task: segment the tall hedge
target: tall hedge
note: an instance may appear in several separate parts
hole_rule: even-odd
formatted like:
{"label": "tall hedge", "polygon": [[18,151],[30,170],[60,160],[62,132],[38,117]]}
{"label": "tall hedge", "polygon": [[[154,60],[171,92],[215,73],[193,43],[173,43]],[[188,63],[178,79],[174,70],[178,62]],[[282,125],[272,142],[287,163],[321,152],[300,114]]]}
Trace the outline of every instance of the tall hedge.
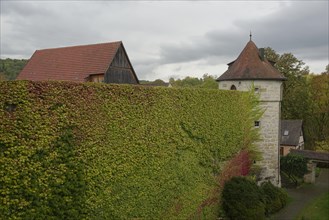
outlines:
{"label": "tall hedge", "polygon": [[[246,92],[192,89],[156,88],[126,85],[84,84],[57,82],[39,82],[15,81],[0,83],[0,219],[121,219],[134,218],[157,219],[185,219],[193,215],[216,186],[216,178],[221,172],[223,162],[232,158],[243,149],[250,149],[256,135],[251,126],[257,115],[251,110],[255,105],[252,97]],[[208,209],[207,216],[215,216],[217,211],[215,206]]]}

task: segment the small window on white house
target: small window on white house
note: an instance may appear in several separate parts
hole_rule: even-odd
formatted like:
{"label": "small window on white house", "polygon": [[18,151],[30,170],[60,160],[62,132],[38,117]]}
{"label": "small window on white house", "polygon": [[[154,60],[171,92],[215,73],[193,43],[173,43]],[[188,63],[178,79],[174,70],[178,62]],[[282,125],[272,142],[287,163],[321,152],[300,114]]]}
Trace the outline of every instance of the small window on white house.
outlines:
{"label": "small window on white house", "polygon": [[284,136],[288,136],[289,135],[289,131],[287,130],[284,131]]}
{"label": "small window on white house", "polygon": [[230,90],[236,90],[236,86],[234,85],[233,84],[230,88]]}
{"label": "small window on white house", "polygon": [[255,121],[254,124],[255,127],[258,128],[260,127],[260,121]]}
{"label": "small window on white house", "polygon": [[259,87],[255,87],[254,89],[255,93],[259,93],[260,92],[260,88]]}

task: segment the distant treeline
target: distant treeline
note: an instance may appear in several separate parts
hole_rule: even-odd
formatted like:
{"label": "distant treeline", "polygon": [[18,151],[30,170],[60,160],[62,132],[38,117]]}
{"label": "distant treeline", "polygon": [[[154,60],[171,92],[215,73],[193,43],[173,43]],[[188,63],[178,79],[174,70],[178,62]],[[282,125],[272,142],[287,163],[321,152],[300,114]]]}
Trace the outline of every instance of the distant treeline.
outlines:
{"label": "distant treeline", "polygon": [[3,80],[15,80],[18,75],[22,69],[23,69],[26,64],[28,60],[26,59],[12,59],[9,58],[5,59],[0,59],[0,81]]}
{"label": "distant treeline", "polygon": [[157,86],[162,86],[169,87],[167,86],[174,87],[190,87],[203,88],[214,89],[218,89],[218,83],[216,82],[217,76],[210,75],[206,74],[204,74],[202,78],[200,78],[188,76],[183,79],[177,78],[179,79],[170,78],[168,83],[160,79],[156,79],[155,81],[141,80],[140,79],[140,84],[144,85]]}

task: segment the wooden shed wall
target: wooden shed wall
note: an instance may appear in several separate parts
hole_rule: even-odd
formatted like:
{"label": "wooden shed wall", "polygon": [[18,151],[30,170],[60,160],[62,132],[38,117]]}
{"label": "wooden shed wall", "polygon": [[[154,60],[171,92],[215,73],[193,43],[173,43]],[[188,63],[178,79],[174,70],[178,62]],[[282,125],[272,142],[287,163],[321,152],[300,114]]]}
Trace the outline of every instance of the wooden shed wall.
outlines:
{"label": "wooden shed wall", "polygon": [[132,84],[138,84],[138,82],[135,76],[132,66],[131,66],[128,58],[126,53],[121,45],[116,54],[107,72],[106,72],[104,81],[107,83],[113,83]]}

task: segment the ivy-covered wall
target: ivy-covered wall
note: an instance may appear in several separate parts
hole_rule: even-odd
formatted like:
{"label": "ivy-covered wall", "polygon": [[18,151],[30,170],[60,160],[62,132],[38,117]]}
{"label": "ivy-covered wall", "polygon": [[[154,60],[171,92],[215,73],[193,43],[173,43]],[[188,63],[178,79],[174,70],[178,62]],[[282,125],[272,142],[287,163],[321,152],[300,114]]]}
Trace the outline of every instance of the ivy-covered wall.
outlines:
{"label": "ivy-covered wall", "polygon": [[[80,84],[64,82],[39,82],[15,81],[0,83],[0,219],[122,219],[133,218],[156,219],[186,219],[200,214],[200,205],[209,198],[219,184],[217,180],[225,166],[225,162],[237,156],[244,149],[249,151],[256,134],[251,126],[257,115],[251,110],[256,104],[248,93],[214,90],[161,88],[121,85],[93,84]],[[203,217],[216,218],[218,205],[213,205],[204,209]]]}

